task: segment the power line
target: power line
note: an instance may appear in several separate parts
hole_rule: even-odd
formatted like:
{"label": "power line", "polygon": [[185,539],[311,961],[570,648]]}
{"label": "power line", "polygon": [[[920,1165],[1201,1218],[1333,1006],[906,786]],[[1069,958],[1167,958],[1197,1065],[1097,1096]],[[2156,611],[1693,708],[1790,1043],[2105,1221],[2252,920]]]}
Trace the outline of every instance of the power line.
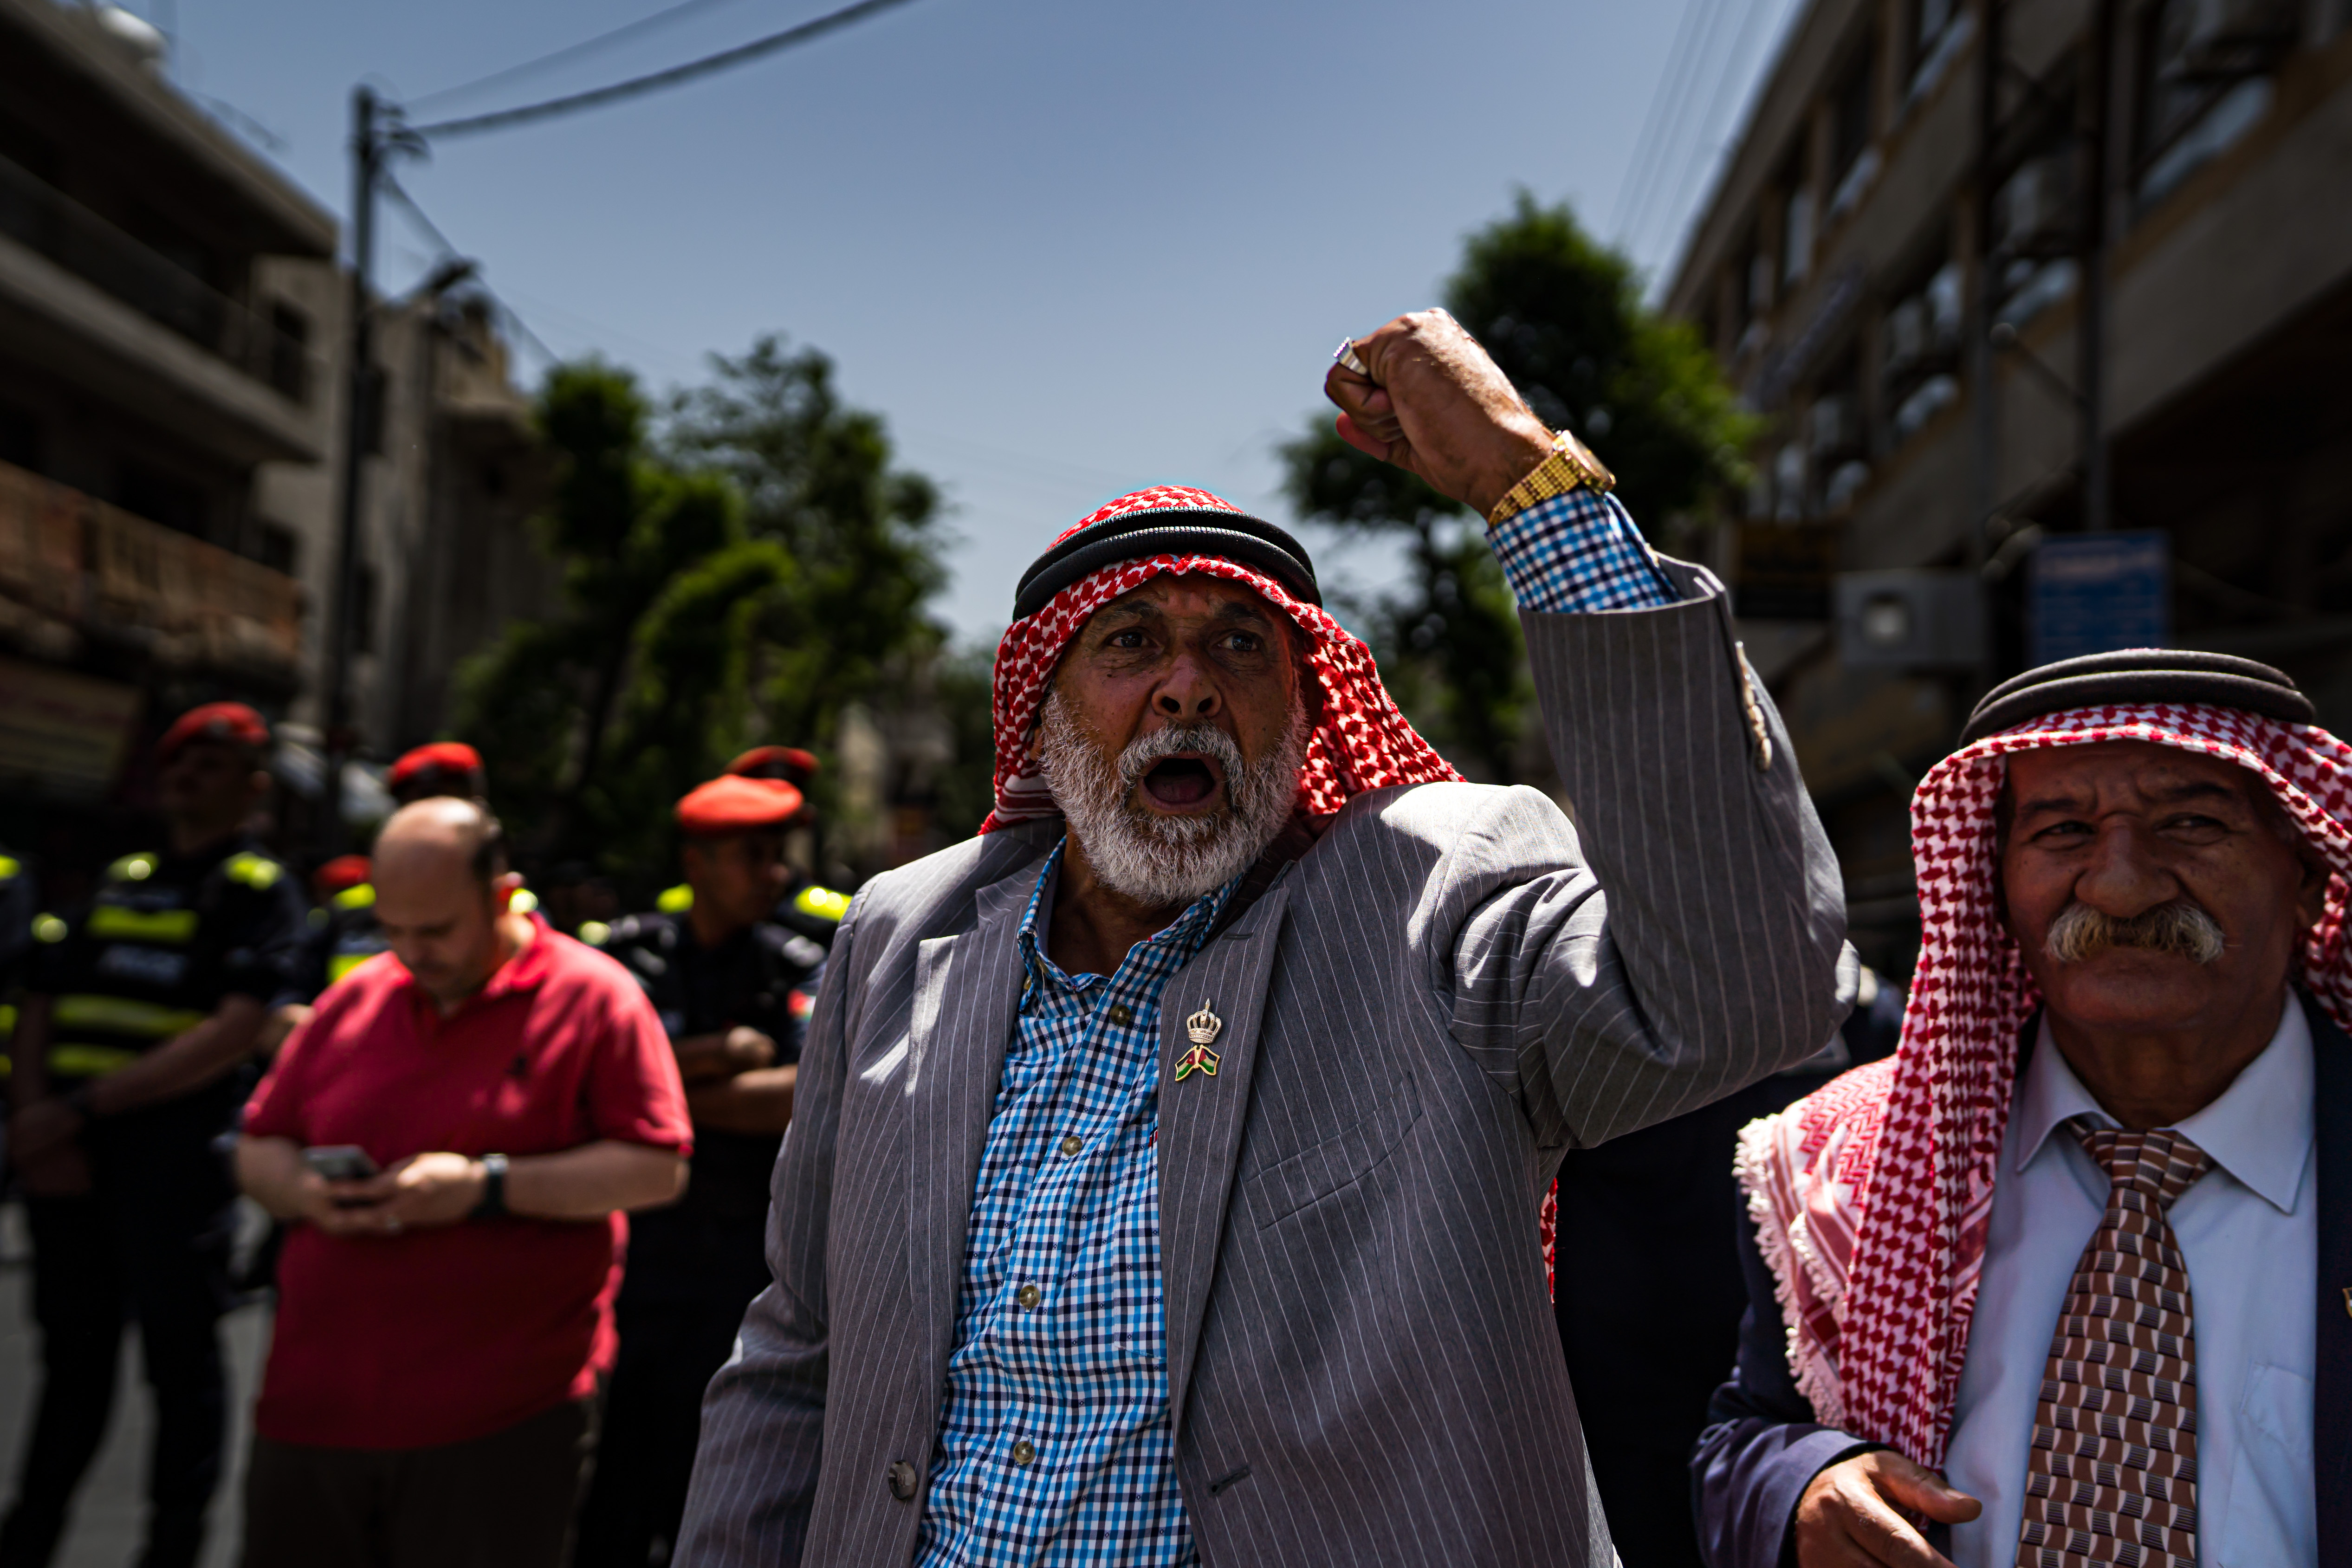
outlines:
{"label": "power line", "polygon": [[606,104],[673,86],[829,35],[880,13],[908,4],[909,0],[857,0],[857,3],[765,37],[688,63],[607,86],[507,110],[443,121],[410,128],[411,133],[425,138],[446,138],[495,130]]}
{"label": "power line", "polygon": [[1634,193],[1635,203],[1623,240],[1628,248],[1638,251],[1652,226],[1659,199],[1669,194],[1668,180],[1703,110],[1695,101],[1717,68],[1719,48],[1728,37],[1735,10],[1751,14],[1760,0],[1725,0],[1708,10],[1702,31],[1694,41],[1689,57],[1690,70],[1663,121],[1655,157],[1643,187]]}
{"label": "power line", "polygon": [[[439,247],[442,258],[459,258],[463,254],[407,191],[386,171],[378,175],[379,185],[387,192],[432,242]],[[520,333],[547,363],[562,363],[558,357],[504,298],[477,275],[471,281],[496,305],[506,321]]]}
{"label": "power line", "polygon": [[1658,138],[1662,134],[1667,102],[1678,96],[1680,83],[1689,60],[1688,50],[1697,19],[1710,0],[1686,0],[1656,89],[1637,137],[1633,154],[1611,215],[1610,226],[1612,237],[1622,244],[1635,194],[1641,187],[1656,153]]}
{"label": "power line", "polygon": [[[1754,45],[1757,23],[1764,18],[1769,0],[1752,0],[1729,54],[1723,60],[1700,133],[1688,149],[1683,170],[1675,182],[1670,216],[1681,213],[1676,229],[1667,237],[1670,243],[1679,241],[1693,217],[1688,208],[1693,177],[1719,161],[1727,145],[1722,139],[1727,129],[1723,123],[1726,113],[1753,101],[1759,89],[1759,79],[1754,71]],[[1728,97],[1736,77],[1745,73],[1748,79],[1736,101]]]}
{"label": "power line", "polygon": [[413,110],[425,105],[463,96],[491,85],[505,82],[597,51],[609,45],[656,30],[688,16],[730,3],[734,0],[682,0],[656,13],[590,38],[454,87],[439,89],[414,100],[407,106]]}

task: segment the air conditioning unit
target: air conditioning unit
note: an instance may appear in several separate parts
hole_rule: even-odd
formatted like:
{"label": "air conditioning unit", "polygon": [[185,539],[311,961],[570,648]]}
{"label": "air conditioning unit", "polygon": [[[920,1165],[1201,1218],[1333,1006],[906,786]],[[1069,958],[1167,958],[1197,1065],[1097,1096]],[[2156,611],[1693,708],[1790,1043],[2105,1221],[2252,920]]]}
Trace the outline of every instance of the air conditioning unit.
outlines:
{"label": "air conditioning unit", "polygon": [[1889,379],[1900,379],[1925,358],[1927,351],[1929,328],[1926,297],[1915,296],[1900,302],[1888,314],[1885,327],[1885,371]]}
{"label": "air conditioning unit", "polygon": [[2189,0],[2189,17],[2172,74],[2176,79],[2224,79],[2261,72],[2295,42],[2301,29],[2301,0]]}
{"label": "air conditioning unit", "polygon": [[2000,189],[1995,198],[1995,237],[1999,249],[2012,257],[2056,254],[2071,248],[2074,243],[2073,220],[2074,153],[2062,151],[2026,161]]}
{"label": "air conditioning unit", "polygon": [[1863,444],[1858,399],[1848,394],[1833,394],[1816,399],[1808,413],[1809,448],[1816,458],[1858,451]]}
{"label": "air conditioning unit", "polygon": [[1850,668],[1924,670],[1969,668],[1979,662],[1983,652],[1985,621],[1981,581],[1971,572],[1914,568],[1838,574],[1833,581],[1832,595],[1840,661]]}

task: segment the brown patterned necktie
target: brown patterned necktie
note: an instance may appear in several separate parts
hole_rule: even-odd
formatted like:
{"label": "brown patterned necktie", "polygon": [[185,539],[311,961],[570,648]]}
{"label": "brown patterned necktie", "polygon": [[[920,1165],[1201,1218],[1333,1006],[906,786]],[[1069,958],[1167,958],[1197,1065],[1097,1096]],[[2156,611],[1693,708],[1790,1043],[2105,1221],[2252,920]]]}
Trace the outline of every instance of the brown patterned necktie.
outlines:
{"label": "brown patterned necktie", "polygon": [[2196,1386],[2192,1304],[2187,1270],[2167,1215],[2171,1204],[2210,1167],[2210,1157],[2176,1131],[2124,1132],[2076,1116],[2067,1125],[2112,1181],[2105,1215],[2079,1260],[2049,1352],[2030,1452],[2017,1568],[2197,1568]]}

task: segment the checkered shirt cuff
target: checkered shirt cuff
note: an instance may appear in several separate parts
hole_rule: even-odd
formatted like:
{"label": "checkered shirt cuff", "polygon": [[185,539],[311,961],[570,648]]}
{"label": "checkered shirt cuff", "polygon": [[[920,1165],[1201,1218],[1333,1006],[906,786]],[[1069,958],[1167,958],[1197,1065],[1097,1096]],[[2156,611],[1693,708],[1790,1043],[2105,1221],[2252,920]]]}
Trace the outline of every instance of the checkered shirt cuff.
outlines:
{"label": "checkered shirt cuff", "polygon": [[1614,497],[1581,488],[1541,501],[1491,525],[1486,534],[1518,605],[1525,610],[1566,613],[1656,608],[1681,603],[1682,596],[1659,568],[1633,520]]}

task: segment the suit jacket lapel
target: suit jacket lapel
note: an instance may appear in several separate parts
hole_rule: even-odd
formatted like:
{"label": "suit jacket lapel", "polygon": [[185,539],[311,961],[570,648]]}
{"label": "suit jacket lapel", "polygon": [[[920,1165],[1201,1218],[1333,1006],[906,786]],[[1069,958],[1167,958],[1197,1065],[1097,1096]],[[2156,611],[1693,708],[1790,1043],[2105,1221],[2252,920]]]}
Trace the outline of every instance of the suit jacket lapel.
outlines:
{"label": "suit jacket lapel", "polygon": [[[1265,998],[1289,893],[1286,877],[1169,981],[1161,1005],[1158,1139],[1160,1244],[1169,1390],[1173,1432],[1181,1436],[1194,1354],[1222,1240],[1241,1134],[1245,1121]],[[1218,1058],[1213,1076],[1197,1070],[1176,1081],[1178,1060],[1192,1047],[1184,1021],[1205,1002],[1223,1021],[1212,1047]]]}
{"label": "suit jacket lapel", "polygon": [[2318,1005],[2305,1002],[2314,1043],[2315,1163],[2318,1236],[2315,1458],[2314,1479],[2320,1562],[2352,1563],[2352,1043]]}
{"label": "suit jacket lapel", "polygon": [[1042,866],[1042,857],[976,893],[977,924],[969,932],[923,941],[918,948],[916,987],[908,1037],[911,1154],[910,1226],[913,1299],[919,1320],[930,1325],[931,1384],[942,1384],[960,1291],[972,1196],[1011,1031],[1014,1027],[1024,975],[1017,937],[1021,916]]}

